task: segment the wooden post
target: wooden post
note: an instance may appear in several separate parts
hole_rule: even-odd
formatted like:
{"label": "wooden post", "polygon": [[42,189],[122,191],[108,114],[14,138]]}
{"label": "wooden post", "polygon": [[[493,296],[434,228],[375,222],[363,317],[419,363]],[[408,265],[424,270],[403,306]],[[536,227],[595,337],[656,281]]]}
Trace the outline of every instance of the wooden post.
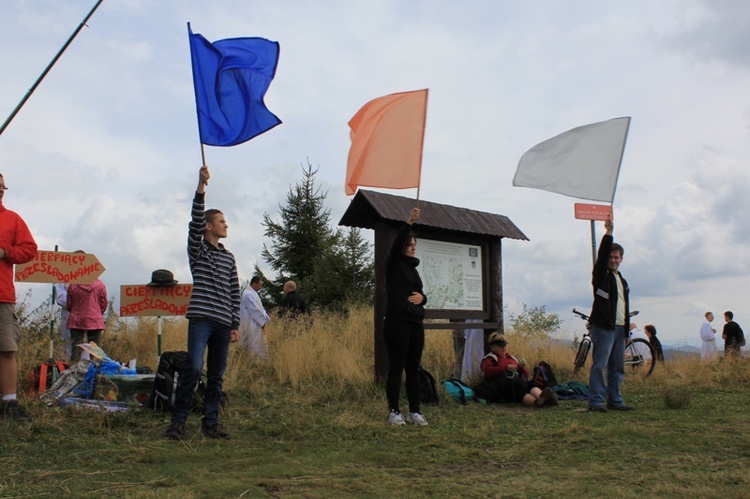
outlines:
{"label": "wooden post", "polygon": [[[503,307],[502,274],[502,238],[495,238],[490,243],[490,268],[489,272],[490,284],[490,298],[491,322],[497,322],[499,326],[498,331],[504,332]],[[485,352],[489,352],[487,338],[494,331],[487,329],[484,330],[485,342]]]}

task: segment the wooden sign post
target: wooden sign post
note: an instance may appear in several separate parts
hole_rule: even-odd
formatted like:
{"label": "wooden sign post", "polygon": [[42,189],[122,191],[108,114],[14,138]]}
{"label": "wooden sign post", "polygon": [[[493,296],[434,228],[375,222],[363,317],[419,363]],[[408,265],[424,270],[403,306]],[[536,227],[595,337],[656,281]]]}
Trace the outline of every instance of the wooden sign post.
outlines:
{"label": "wooden sign post", "polygon": [[28,263],[16,265],[15,270],[15,282],[83,284],[92,284],[106,269],[94,254],[86,253],[73,253],[49,251],[37,251],[35,258]]}
{"label": "wooden sign post", "polygon": [[601,205],[581,203],[574,203],[575,217],[577,219],[590,220],[592,247],[592,256],[593,264],[596,264],[596,248],[595,221],[606,221],[607,219],[612,217],[612,205]]}
{"label": "wooden sign post", "polygon": [[122,285],[120,297],[120,316],[156,316],[158,320],[158,335],[157,344],[158,356],[161,355],[162,316],[182,316],[187,312],[190,296],[192,292],[192,284],[177,284],[169,286],[139,285]]}

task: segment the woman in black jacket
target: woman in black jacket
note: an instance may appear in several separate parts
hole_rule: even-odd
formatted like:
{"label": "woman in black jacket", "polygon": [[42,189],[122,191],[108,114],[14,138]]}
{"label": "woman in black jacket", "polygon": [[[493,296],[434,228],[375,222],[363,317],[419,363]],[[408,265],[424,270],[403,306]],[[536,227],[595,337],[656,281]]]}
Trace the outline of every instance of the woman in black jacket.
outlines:
{"label": "woman in black jacket", "polygon": [[[421,279],[416,268],[420,261],[415,257],[416,239],[409,234],[412,223],[419,218],[420,212],[419,208],[414,208],[393,242],[386,264],[386,284],[387,302],[384,326],[384,338],[389,358],[389,370],[386,382],[386,391],[389,407],[388,423],[399,427],[407,422],[421,426],[428,424],[420,410],[420,385],[418,373],[425,338],[423,325],[425,297]],[[409,403],[409,412],[405,420],[400,411],[399,404],[402,371],[406,373],[406,390]]]}

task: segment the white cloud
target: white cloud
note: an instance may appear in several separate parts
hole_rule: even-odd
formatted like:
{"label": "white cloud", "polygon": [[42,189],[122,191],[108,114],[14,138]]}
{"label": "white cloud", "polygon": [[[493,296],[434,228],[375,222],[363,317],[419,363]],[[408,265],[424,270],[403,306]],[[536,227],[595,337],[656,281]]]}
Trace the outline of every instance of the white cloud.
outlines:
{"label": "white cloud", "polygon": [[[539,3],[479,1],[457,4],[446,1],[295,2],[294,8],[285,3],[236,0],[216,2],[126,0],[103,4],[0,138],[0,168],[10,186],[5,204],[25,217],[42,247],[93,250],[108,269],[103,278],[113,294],[121,284],[147,282],[153,269],[170,268],[182,283],[190,280],[185,254],[185,232],[200,159],[185,22],[210,40],[236,36],[263,36],[281,42],[280,65],[265,102],[285,123],[237,148],[205,148],[212,175],[207,204],[223,208],[231,227],[227,246],[237,255],[241,273],[248,275],[259,258],[263,242],[262,213],[275,217],[291,185],[299,181],[306,159],[319,168],[318,177],[336,224],[349,203],[342,190],[349,139],[348,119],[368,100],[392,92],[430,87],[421,197],[431,201],[508,215],[532,241],[503,241],[505,302],[511,312],[523,303],[560,313],[570,331],[580,328],[569,309],[590,306],[591,245],[588,222],[573,220],[573,198],[510,186],[518,158],[532,145],[575,126],[624,115],[633,117],[615,201],[616,237],[627,248],[623,270],[633,289],[634,306],[642,310],[639,323],[655,323],[663,340],[695,338],[704,309],[734,309],[740,324],[750,314],[745,283],[749,269],[747,242],[750,104],[747,50],[750,4],[736,1]],[[77,3],[8,1],[0,3],[5,28],[0,34],[0,115],[7,116],[90,8]]]}

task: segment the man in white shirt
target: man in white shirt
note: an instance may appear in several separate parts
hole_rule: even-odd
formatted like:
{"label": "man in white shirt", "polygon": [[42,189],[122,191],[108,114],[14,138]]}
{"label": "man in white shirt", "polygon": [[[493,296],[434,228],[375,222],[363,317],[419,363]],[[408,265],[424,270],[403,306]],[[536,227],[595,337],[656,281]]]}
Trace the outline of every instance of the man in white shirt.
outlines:
{"label": "man in white shirt", "polygon": [[706,312],[705,315],[706,320],[702,325],[700,331],[700,335],[702,342],[702,352],[701,357],[702,361],[706,362],[715,361],[718,357],[718,352],[715,339],[716,330],[711,326],[714,316],[712,312]]}
{"label": "man in white shirt", "polygon": [[270,319],[264,308],[258,292],[263,287],[263,281],[259,276],[254,276],[251,280],[250,287],[244,290],[242,295],[240,307],[240,345],[260,358],[264,359],[268,359],[268,349],[266,344],[264,327]]}

